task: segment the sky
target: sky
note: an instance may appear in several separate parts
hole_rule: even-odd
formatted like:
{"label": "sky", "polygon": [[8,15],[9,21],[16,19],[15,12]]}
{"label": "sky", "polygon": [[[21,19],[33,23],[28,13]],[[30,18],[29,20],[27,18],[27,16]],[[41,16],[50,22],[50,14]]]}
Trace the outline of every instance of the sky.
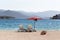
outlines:
{"label": "sky", "polygon": [[0,9],[11,10],[23,11],[30,12],[41,12],[51,10],[55,10],[60,11],[60,0],[0,0]]}

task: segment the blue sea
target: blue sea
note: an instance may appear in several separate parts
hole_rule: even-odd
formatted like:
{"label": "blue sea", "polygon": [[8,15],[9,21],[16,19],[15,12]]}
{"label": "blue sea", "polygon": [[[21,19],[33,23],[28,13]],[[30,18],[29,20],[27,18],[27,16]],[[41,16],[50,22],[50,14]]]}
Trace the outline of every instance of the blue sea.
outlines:
{"label": "blue sea", "polygon": [[34,29],[34,21],[35,23],[35,29],[38,30],[60,30],[60,20],[56,20],[48,19],[40,20],[36,21],[32,20],[20,19],[0,19],[0,30],[18,30],[19,28],[20,23],[21,24],[25,27],[23,28],[27,28],[30,23]]}

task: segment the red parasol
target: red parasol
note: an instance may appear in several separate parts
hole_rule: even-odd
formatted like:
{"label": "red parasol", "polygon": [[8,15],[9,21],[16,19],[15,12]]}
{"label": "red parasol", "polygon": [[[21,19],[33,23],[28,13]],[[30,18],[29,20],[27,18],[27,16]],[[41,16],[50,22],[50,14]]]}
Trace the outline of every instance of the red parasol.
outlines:
{"label": "red parasol", "polygon": [[42,20],[42,18],[36,17],[31,17],[27,19],[30,20],[34,20],[34,30],[35,28],[35,21],[40,20]]}
{"label": "red parasol", "polygon": [[30,17],[32,18],[28,18],[28,20],[32,20],[37,21],[38,20],[42,20],[42,18],[36,17]]}

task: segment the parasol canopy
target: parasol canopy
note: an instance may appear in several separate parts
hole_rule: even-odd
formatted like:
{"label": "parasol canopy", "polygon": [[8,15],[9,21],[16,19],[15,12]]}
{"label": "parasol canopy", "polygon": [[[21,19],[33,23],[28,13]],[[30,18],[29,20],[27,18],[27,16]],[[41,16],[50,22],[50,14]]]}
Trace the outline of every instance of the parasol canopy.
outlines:
{"label": "parasol canopy", "polygon": [[28,19],[28,20],[32,20],[37,21],[38,20],[42,20],[42,18],[36,17],[31,17],[29,18]]}

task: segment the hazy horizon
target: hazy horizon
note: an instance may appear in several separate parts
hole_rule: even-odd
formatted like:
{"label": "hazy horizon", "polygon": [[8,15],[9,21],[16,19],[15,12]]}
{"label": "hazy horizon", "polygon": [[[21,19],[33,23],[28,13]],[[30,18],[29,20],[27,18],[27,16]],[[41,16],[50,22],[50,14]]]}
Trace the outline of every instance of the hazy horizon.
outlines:
{"label": "hazy horizon", "polygon": [[23,18],[27,17],[31,17],[35,16],[45,18],[53,17],[55,15],[60,14],[60,11],[53,11],[53,10],[41,12],[31,12],[21,11],[9,10],[0,9],[0,16],[8,16],[6,15],[10,16],[14,16],[20,18],[21,17],[25,17]]}

